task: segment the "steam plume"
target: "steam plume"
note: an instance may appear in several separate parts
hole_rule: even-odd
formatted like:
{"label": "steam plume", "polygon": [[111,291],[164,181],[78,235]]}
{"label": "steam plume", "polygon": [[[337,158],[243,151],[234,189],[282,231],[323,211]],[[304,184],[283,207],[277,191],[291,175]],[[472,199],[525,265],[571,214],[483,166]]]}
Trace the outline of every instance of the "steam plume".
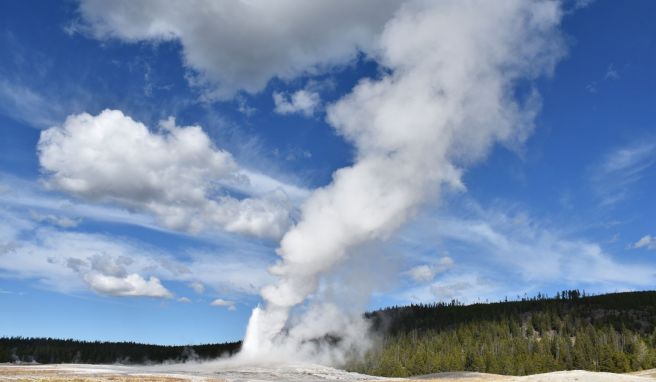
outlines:
{"label": "steam plume", "polygon": [[[450,1],[405,3],[386,25],[371,53],[387,71],[380,79],[363,79],[349,94],[327,108],[327,121],[356,148],[354,165],[335,171],[331,184],[315,191],[303,206],[301,220],[284,235],[278,250],[281,260],[270,270],[280,279],[261,291],[267,306],[253,311],[243,348],[243,357],[255,357],[288,351],[302,356],[309,350],[307,339],[335,332],[357,344],[362,329],[342,320],[335,304],[313,304],[300,319],[290,318],[291,309],[317,292],[322,276],[348,257],[358,255],[358,247],[368,241],[385,241],[426,202],[437,199],[443,186],[465,189],[460,177],[464,168],[482,159],[496,142],[513,147],[523,142],[532,130],[534,117],[539,108],[539,98],[529,85],[538,76],[550,73],[563,53],[558,27],[561,15],[558,2],[505,0],[501,1]],[[331,355],[321,362],[337,360]],[[353,332],[344,333],[345,327]]]}

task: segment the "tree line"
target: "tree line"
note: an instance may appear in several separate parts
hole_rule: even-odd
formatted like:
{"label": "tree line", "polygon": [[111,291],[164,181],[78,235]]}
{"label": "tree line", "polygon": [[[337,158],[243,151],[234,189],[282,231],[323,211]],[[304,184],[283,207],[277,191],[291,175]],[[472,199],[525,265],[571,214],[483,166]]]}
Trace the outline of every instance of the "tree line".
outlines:
{"label": "tree line", "polygon": [[378,342],[362,359],[350,362],[347,366],[349,370],[375,375],[401,377],[449,371],[473,371],[511,375],[523,375],[561,370],[583,369],[592,371],[627,372],[656,367],[656,292],[636,292],[588,296],[577,290],[568,290],[551,297],[541,294],[533,298],[485,304],[462,305],[458,301],[383,309],[366,315],[372,322],[372,331]]}
{"label": "tree line", "polygon": [[173,346],[142,344],[131,342],[120,342],[82,341],[69,339],[8,337],[1,337],[0,342],[0,363],[6,362],[21,363],[78,363],[111,364],[115,363],[128,364],[140,364],[161,363],[167,361],[207,360],[234,354],[240,349],[241,342],[233,342],[185,346]]}

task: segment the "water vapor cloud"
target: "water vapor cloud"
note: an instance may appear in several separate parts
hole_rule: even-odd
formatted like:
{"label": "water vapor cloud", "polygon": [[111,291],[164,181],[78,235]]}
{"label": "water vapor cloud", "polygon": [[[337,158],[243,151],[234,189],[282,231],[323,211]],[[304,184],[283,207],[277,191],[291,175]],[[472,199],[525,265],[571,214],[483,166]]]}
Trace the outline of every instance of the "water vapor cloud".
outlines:
{"label": "water vapor cloud", "polygon": [[[413,216],[423,203],[437,199],[443,186],[463,191],[462,174],[466,167],[484,158],[494,144],[499,143],[514,147],[522,143],[533,129],[533,119],[539,109],[539,98],[535,90],[518,97],[515,87],[519,82],[550,74],[564,51],[558,29],[561,13],[558,3],[538,1],[506,1],[493,3],[481,1],[406,2],[387,24],[371,50],[388,73],[377,79],[363,79],[350,93],[327,108],[327,119],[337,132],[356,147],[356,160],[353,165],[335,171],[331,184],[315,191],[302,206],[302,218],[284,236],[278,250],[281,260],[270,270],[280,281],[264,288],[262,294],[267,306],[254,312],[244,344],[244,354],[251,356],[268,354],[274,349],[304,349],[305,343],[293,334],[295,329],[314,322],[312,334],[341,333],[348,338],[340,321],[294,321],[290,316],[292,309],[317,293],[323,276],[340,263],[359,254],[359,246],[372,241],[384,241]],[[310,303],[309,312],[332,306]],[[314,319],[310,313],[304,313],[308,320]]]}

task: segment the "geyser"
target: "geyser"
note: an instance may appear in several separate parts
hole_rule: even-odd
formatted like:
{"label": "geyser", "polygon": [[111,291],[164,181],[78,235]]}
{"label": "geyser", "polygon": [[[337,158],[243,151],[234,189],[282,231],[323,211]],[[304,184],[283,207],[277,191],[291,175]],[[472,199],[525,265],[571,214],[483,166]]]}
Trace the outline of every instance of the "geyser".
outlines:
{"label": "geyser", "polygon": [[[367,242],[387,240],[425,202],[437,199],[442,187],[465,189],[461,179],[463,169],[484,157],[495,142],[514,148],[524,141],[533,128],[533,119],[539,108],[539,97],[529,84],[538,76],[550,74],[563,53],[562,40],[558,30],[561,14],[559,3],[552,1],[505,0],[492,2],[482,1],[412,1],[404,4],[387,23],[375,46],[362,48],[384,68],[381,78],[361,80],[350,93],[327,108],[327,120],[356,150],[354,164],[334,172],[332,183],[315,191],[301,207],[301,220],[285,234],[277,252],[282,259],[270,270],[279,280],[261,291],[266,307],[254,309],[240,356],[255,359],[284,358],[332,363],[342,361],[345,353],[367,343],[364,324],[352,315],[342,315],[337,305],[316,297],[322,276],[348,257],[358,255],[357,247]],[[308,339],[321,337],[327,333],[337,334],[343,339],[336,348],[320,349],[308,345]],[[299,316],[289,318],[292,308],[304,302],[310,295],[315,295]]]}

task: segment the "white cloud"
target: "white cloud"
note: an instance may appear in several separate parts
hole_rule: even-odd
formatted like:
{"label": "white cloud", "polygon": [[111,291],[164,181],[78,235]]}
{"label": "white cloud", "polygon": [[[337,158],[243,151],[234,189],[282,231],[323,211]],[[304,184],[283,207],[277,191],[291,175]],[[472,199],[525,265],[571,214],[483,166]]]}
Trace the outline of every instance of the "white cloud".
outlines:
{"label": "white cloud", "polygon": [[309,117],[313,115],[321,102],[319,94],[311,91],[303,90],[299,90],[290,95],[274,91],[273,96],[275,107],[274,112],[281,114],[290,114],[299,113]]}
{"label": "white cloud", "polygon": [[283,182],[264,174],[245,169],[242,169],[238,172],[238,176],[248,180],[247,182],[235,182],[225,185],[252,196],[263,197],[275,190],[280,190],[288,196],[292,202],[299,205],[310,195],[311,191],[305,188],[292,184]]}
{"label": "white cloud", "polygon": [[237,107],[238,105],[237,110],[241,113],[249,117],[253,115],[253,114],[257,112],[257,109],[253,107],[249,106],[249,105],[245,97],[241,96],[237,96],[239,97],[236,97]]}
{"label": "white cloud", "polygon": [[153,276],[146,280],[137,274],[129,274],[123,277],[112,276],[95,272],[91,272],[84,275],[84,279],[88,284],[90,288],[99,293],[115,296],[146,297],[171,298],[173,296],[172,293],[162,286],[159,279]]}
{"label": "white cloud", "polygon": [[271,264],[269,257],[271,249],[258,247],[249,249],[247,243],[241,243],[240,247],[232,247],[221,252],[218,258],[216,253],[208,252],[203,253],[191,252],[192,260],[187,266],[191,272],[184,278],[201,280],[208,287],[217,291],[228,291],[245,295],[257,295],[262,287],[274,279],[266,270]]}
{"label": "white cloud", "polygon": [[631,247],[635,249],[643,248],[652,250],[656,250],[656,237],[654,237],[650,235],[645,235],[635,243]]}
{"label": "white cloud", "polygon": [[73,228],[79,225],[80,221],[66,216],[60,216],[52,214],[41,214],[31,210],[31,216],[34,220],[42,223],[46,223],[61,227],[62,228]]}
{"label": "white cloud", "polygon": [[[66,219],[81,223],[83,219],[97,221],[132,225],[163,232],[184,235],[188,233],[167,228],[158,223],[153,216],[145,211],[127,210],[118,206],[112,205],[85,202],[46,192],[35,182],[25,180],[0,172],[0,181],[5,183],[0,185],[0,203],[12,208],[21,210],[26,209],[30,212],[27,216],[35,214],[41,216],[50,216]],[[309,194],[309,190],[251,170],[240,169],[235,177],[240,181],[222,181],[221,186],[251,197],[265,197],[278,189],[286,194],[294,205],[300,205]],[[211,242],[223,242],[236,240],[231,234],[214,231],[201,236],[195,236]]]}
{"label": "white cloud", "polygon": [[[392,244],[396,251],[411,254],[410,260],[420,264],[430,259],[436,248],[449,251],[449,255],[454,259],[454,265],[449,271],[436,275],[430,283],[404,284],[390,295],[401,303],[417,302],[428,303],[436,300],[447,301],[454,298],[469,303],[486,300],[495,301],[506,297],[513,298],[526,294],[531,295],[560,288],[581,288],[594,293],[622,290],[638,290],[652,287],[656,280],[656,265],[646,262],[625,261],[619,256],[606,250],[602,244],[561,231],[551,222],[545,223],[518,209],[498,206],[483,208],[469,198],[462,196],[450,204],[459,208],[425,210],[417,221],[406,227]],[[649,240],[641,240],[643,245]]]}
{"label": "white cloud", "polygon": [[181,297],[177,299],[178,302],[185,303],[191,303],[191,299],[190,299],[187,297]]}
{"label": "white cloud", "polygon": [[498,280],[494,280],[483,276],[475,269],[470,268],[464,271],[442,275],[430,283],[408,289],[395,294],[393,297],[401,303],[405,304],[410,303],[432,303],[436,301],[445,302],[456,300],[462,303],[474,303],[484,301],[497,301],[504,296],[504,293],[512,292],[511,296],[515,297],[515,293],[521,293],[516,289]]}
{"label": "white cloud", "polygon": [[58,110],[55,103],[50,99],[44,97],[30,88],[22,84],[10,82],[4,79],[0,78],[0,113],[18,121],[23,122],[33,127],[44,128],[54,125],[57,117],[61,114],[61,110]]}
{"label": "white cloud", "polygon": [[617,80],[621,77],[620,76],[614,65],[611,62],[608,67],[604,76],[604,80]]}
{"label": "white cloud", "polygon": [[170,298],[173,294],[165,288],[157,277],[150,276],[147,280],[137,273],[126,268],[136,262],[136,266],[146,259],[130,257],[130,248],[105,240],[103,236],[39,229],[35,241],[22,241],[18,249],[0,258],[0,269],[11,272],[13,277],[28,278],[39,278],[44,283],[62,291],[80,290],[80,282],[99,294],[124,297],[149,297]]}
{"label": "white cloud", "polygon": [[421,265],[412,268],[409,272],[410,276],[417,282],[424,282],[432,280],[434,276],[434,274],[430,266],[426,265]]}
{"label": "white cloud", "polygon": [[213,306],[222,307],[226,307],[228,310],[232,311],[236,310],[235,302],[219,298],[217,299],[213,300],[210,305]]}
{"label": "white cloud", "polygon": [[630,175],[644,171],[656,161],[656,143],[650,141],[642,142],[621,147],[607,154],[605,159],[601,166],[601,170],[608,174],[618,172]]}
{"label": "white cloud", "polygon": [[183,259],[177,259],[171,253],[122,237],[61,230],[51,226],[41,226],[26,214],[9,210],[0,210],[0,278],[12,278],[33,281],[38,285],[49,290],[67,293],[91,290],[103,294],[121,296],[157,296],[166,297],[165,284],[171,281],[198,286],[203,285],[205,289],[241,296],[256,295],[261,287],[273,279],[266,270],[270,263],[271,248],[258,241],[220,237],[217,243],[208,247],[206,242],[203,253],[192,249],[177,251],[176,255],[182,255]]}
{"label": "white cloud", "polygon": [[436,263],[432,264],[425,264],[416,266],[409,270],[408,273],[413,280],[418,283],[423,283],[431,281],[438,274],[444,272],[452,267],[454,263],[453,259],[447,256],[446,256],[439,259]]}
{"label": "white cloud", "polygon": [[592,180],[592,184],[595,190],[599,195],[602,205],[612,205],[625,199],[632,193],[633,189],[644,177],[649,175],[649,170],[656,162],[656,141],[648,139],[622,146],[613,150],[606,154],[601,163],[593,169]]}
{"label": "white cloud", "polygon": [[308,150],[302,149],[298,147],[289,147],[284,149],[275,148],[271,153],[278,158],[283,159],[287,161],[307,160],[312,158],[312,153]]}
{"label": "white cloud", "polygon": [[595,2],[597,0],[575,0],[573,5],[572,7],[573,9],[571,10],[575,10],[588,7],[589,6]]}
{"label": "white cloud", "polygon": [[87,25],[87,31],[99,39],[116,38],[129,42],[146,41],[154,42],[176,40],[181,43],[184,62],[194,73],[188,77],[192,83],[205,87],[207,98],[228,99],[241,90],[251,93],[261,92],[271,78],[291,79],[300,75],[321,73],[354,60],[360,50],[370,50],[378,34],[400,3],[386,0],[344,1],[325,0],[305,2],[286,0],[255,2],[245,2],[205,0],[165,3],[155,0],[134,2],[129,0],[107,2],[100,0],[82,0],[79,9]]}
{"label": "white cloud", "polygon": [[553,283],[597,288],[604,286],[610,289],[630,287],[643,288],[656,282],[656,268],[648,264],[627,264],[618,260],[597,242],[580,238],[571,238],[555,229],[531,218],[525,213],[514,213],[498,209],[485,210],[475,205],[471,210],[466,210],[465,217],[442,213],[425,217],[408,228],[406,235],[412,236],[408,245],[416,246],[419,241],[429,249],[436,245],[447,246],[460,265],[487,272],[489,277],[508,278],[525,286]]}
{"label": "white cloud", "polygon": [[436,300],[447,302],[453,300],[457,300],[464,303],[474,303],[480,299],[490,295],[493,290],[498,289],[495,284],[481,277],[474,272],[469,274],[463,274],[441,279],[430,285],[429,289],[432,296],[428,301]]}
{"label": "white cloud", "polygon": [[51,215],[59,217],[64,217],[80,222],[82,218],[90,220],[133,225],[155,230],[174,232],[156,224],[152,216],[111,206],[85,203],[79,200],[72,201],[72,199],[46,192],[35,182],[22,179],[0,172],[0,180],[5,183],[6,190],[0,193],[0,202],[6,206],[18,210],[29,210],[31,215],[33,210],[37,215]]}
{"label": "white cloud", "polygon": [[12,242],[8,242],[6,243],[0,243],[0,255],[4,255],[3,254],[12,252],[18,249],[18,244]]}
{"label": "white cloud", "polygon": [[[283,191],[275,191],[258,198],[237,199],[228,195],[221,195],[219,184],[237,182],[239,168],[229,153],[216,148],[199,126],[178,127],[172,118],[161,123],[159,132],[150,132],[146,126],[115,110],[105,110],[97,116],[82,114],[69,116],[62,126],[53,127],[42,132],[38,145],[39,161],[46,174],[46,183],[48,187],[64,191],[88,200],[115,203],[128,208],[146,211],[156,216],[161,224],[168,228],[196,232],[218,227],[230,232],[244,233],[262,237],[279,237],[289,224],[290,205]],[[248,182],[247,178],[238,182]]]}
{"label": "white cloud", "polygon": [[198,294],[200,294],[204,293],[205,289],[205,287],[203,283],[196,281],[188,285]]}

